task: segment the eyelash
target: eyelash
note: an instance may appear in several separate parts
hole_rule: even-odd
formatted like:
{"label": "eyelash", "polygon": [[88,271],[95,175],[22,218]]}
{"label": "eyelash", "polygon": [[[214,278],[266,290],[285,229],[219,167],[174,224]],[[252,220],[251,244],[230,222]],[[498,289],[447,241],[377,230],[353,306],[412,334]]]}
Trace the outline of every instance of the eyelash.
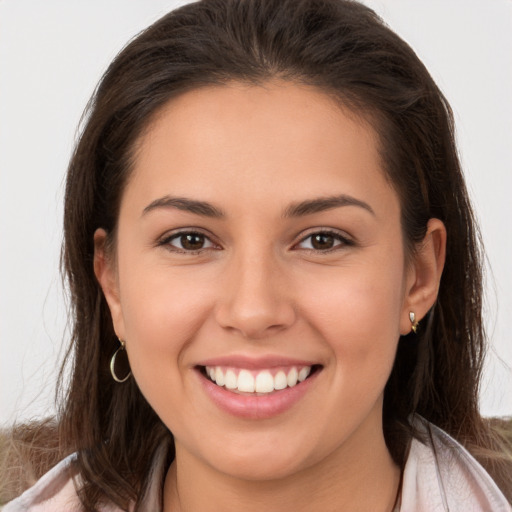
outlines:
{"label": "eyelash", "polygon": [[[192,255],[201,253],[206,250],[218,250],[218,246],[214,243],[208,235],[199,231],[191,230],[183,230],[164,237],[157,245],[166,247],[171,251],[179,253]],[[202,247],[199,249],[187,249],[174,246],[171,242],[177,240],[187,236],[197,236],[201,237],[211,245],[208,247]]]}
{"label": "eyelash", "polygon": [[303,237],[298,243],[293,246],[296,247],[304,242],[309,239],[312,239],[315,235],[319,235],[331,237],[336,241],[339,242],[331,248],[327,249],[303,248],[303,250],[313,253],[317,253],[324,254],[336,251],[344,247],[351,246],[355,245],[354,241],[337,231],[326,229],[321,229],[321,228],[314,231],[311,231],[308,235]]}
{"label": "eyelash", "polygon": [[[159,246],[163,246],[174,252],[191,255],[198,254],[210,250],[219,250],[219,246],[214,243],[208,235],[199,231],[191,230],[186,230],[177,232],[165,237],[156,244]],[[343,247],[351,246],[355,245],[354,241],[336,231],[325,229],[317,229],[301,239],[298,243],[294,244],[292,248],[296,248],[316,235],[331,237],[338,242],[333,247],[326,249],[315,249],[314,247],[306,248],[302,248],[302,250],[318,254],[324,254],[336,251]],[[197,249],[186,249],[182,247],[177,247],[172,245],[172,241],[180,239],[187,236],[197,236],[202,237],[204,241],[210,244],[210,246]]]}

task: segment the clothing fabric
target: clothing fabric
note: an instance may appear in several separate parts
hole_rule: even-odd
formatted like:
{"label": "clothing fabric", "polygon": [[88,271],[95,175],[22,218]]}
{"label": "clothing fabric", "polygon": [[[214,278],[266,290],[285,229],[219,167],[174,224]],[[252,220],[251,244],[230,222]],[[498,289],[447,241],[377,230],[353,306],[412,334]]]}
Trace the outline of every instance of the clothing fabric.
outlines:
{"label": "clothing fabric", "polygon": [[[404,470],[400,500],[395,510],[399,512],[512,512],[512,508],[495,483],[478,462],[456,441],[443,431],[422,418],[416,416],[413,424],[424,439],[424,443],[413,438]],[[73,482],[76,472],[74,464],[77,455],[71,455],[62,461],[43,477],[31,488],[19,497],[5,506],[1,512],[80,512],[80,505]],[[162,512],[161,496],[166,469],[165,464],[168,447],[162,445],[154,458],[148,491],[139,508],[142,512]],[[123,512],[119,508],[113,505],[104,505],[99,512]]]}

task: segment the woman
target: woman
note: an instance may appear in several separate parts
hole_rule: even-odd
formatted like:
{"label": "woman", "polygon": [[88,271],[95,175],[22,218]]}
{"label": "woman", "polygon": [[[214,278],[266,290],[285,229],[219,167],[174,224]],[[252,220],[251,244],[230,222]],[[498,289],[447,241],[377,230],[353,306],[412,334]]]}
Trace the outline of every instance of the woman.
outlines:
{"label": "woman", "polygon": [[478,414],[477,393],[484,347],[481,311],[481,266],[477,232],[456,153],[450,108],[416,55],[365,6],[347,1],[207,1],[186,6],[164,17],[128,45],[110,66],[91,103],[87,120],[69,168],[66,191],[64,262],[74,304],[73,375],[58,427],[64,450],[73,453],[5,510],[232,510],[510,510],[511,488],[509,446]]}

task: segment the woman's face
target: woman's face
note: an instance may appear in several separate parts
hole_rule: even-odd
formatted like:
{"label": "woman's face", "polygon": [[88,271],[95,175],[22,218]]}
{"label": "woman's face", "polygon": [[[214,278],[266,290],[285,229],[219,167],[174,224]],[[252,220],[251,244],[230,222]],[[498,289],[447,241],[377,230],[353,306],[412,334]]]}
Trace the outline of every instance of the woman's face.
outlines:
{"label": "woman's face", "polygon": [[[373,439],[382,439],[381,417],[383,390],[391,370],[399,336],[409,332],[410,291],[416,279],[414,269],[405,265],[398,196],[384,176],[374,131],[358,118],[341,110],[330,98],[310,87],[273,82],[264,86],[232,85],[198,89],[172,100],[158,115],[138,143],[133,173],[123,195],[120,211],[115,262],[103,264],[101,249],[97,251],[96,269],[110,305],[117,335],[125,340],[132,372],[144,396],[175,436],[178,461],[187,458],[224,473],[252,479],[282,477],[334,457],[348,457]],[[100,248],[103,234],[98,231],[96,242]]]}

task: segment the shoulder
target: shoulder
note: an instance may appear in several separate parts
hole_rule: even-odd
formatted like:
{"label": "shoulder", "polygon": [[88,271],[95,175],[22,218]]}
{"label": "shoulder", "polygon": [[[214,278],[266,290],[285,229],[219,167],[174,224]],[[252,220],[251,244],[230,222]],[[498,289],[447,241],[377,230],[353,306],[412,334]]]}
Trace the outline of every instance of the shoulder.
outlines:
{"label": "shoulder", "polygon": [[[75,488],[75,481],[77,474],[74,463],[76,455],[72,454],[61,461],[47,473],[33,486],[18,497],[1,508],[1,512],[80,512],[83,510]],[[118,509],[109,507],[107,512],[122,512]]]}
{"label": "shoulder", "polygon": [[41,478],[36,484],[26,491],[20,496],[3,507],[1,512],[19,512],[24,511],[43,512],[55,510],[70,510],[68,511],[80,510],[80,504],[76,494],[73,479],[75,475],[73,464],[75,458],[74,454],[67,457],[59,463]]}
{"label": "shoulder", "polygon": [[499,512],[512,512],[512,508],[495,483],[483,468],[469,453],[464,447],[442,430],[417,415],[413,420],[414,426],[423,439],[413,439],[404,471],[401,506],[400,510],[404,512],[413,510],[419,512],[484,512],[488,511]]}
{"label": "shoulder", "polygon": [[[36,484],[14,500],[6,504],[2,509],[0,505],[0,512],[84,512],[75,487],[81,484],[76,462],[77,454],[72,454],[61,461],[40,479]],[[136,510],[155,512],[162,510],[161,500],[168,459],[169,450],[172,446],[172,438],[168,437],[158,448],[153,457],[146,490]],[[98,507],[97,512],[124,512],[110,501]],[[129,512],[133,512],[136,504],[132,503],[129,507]]]}

